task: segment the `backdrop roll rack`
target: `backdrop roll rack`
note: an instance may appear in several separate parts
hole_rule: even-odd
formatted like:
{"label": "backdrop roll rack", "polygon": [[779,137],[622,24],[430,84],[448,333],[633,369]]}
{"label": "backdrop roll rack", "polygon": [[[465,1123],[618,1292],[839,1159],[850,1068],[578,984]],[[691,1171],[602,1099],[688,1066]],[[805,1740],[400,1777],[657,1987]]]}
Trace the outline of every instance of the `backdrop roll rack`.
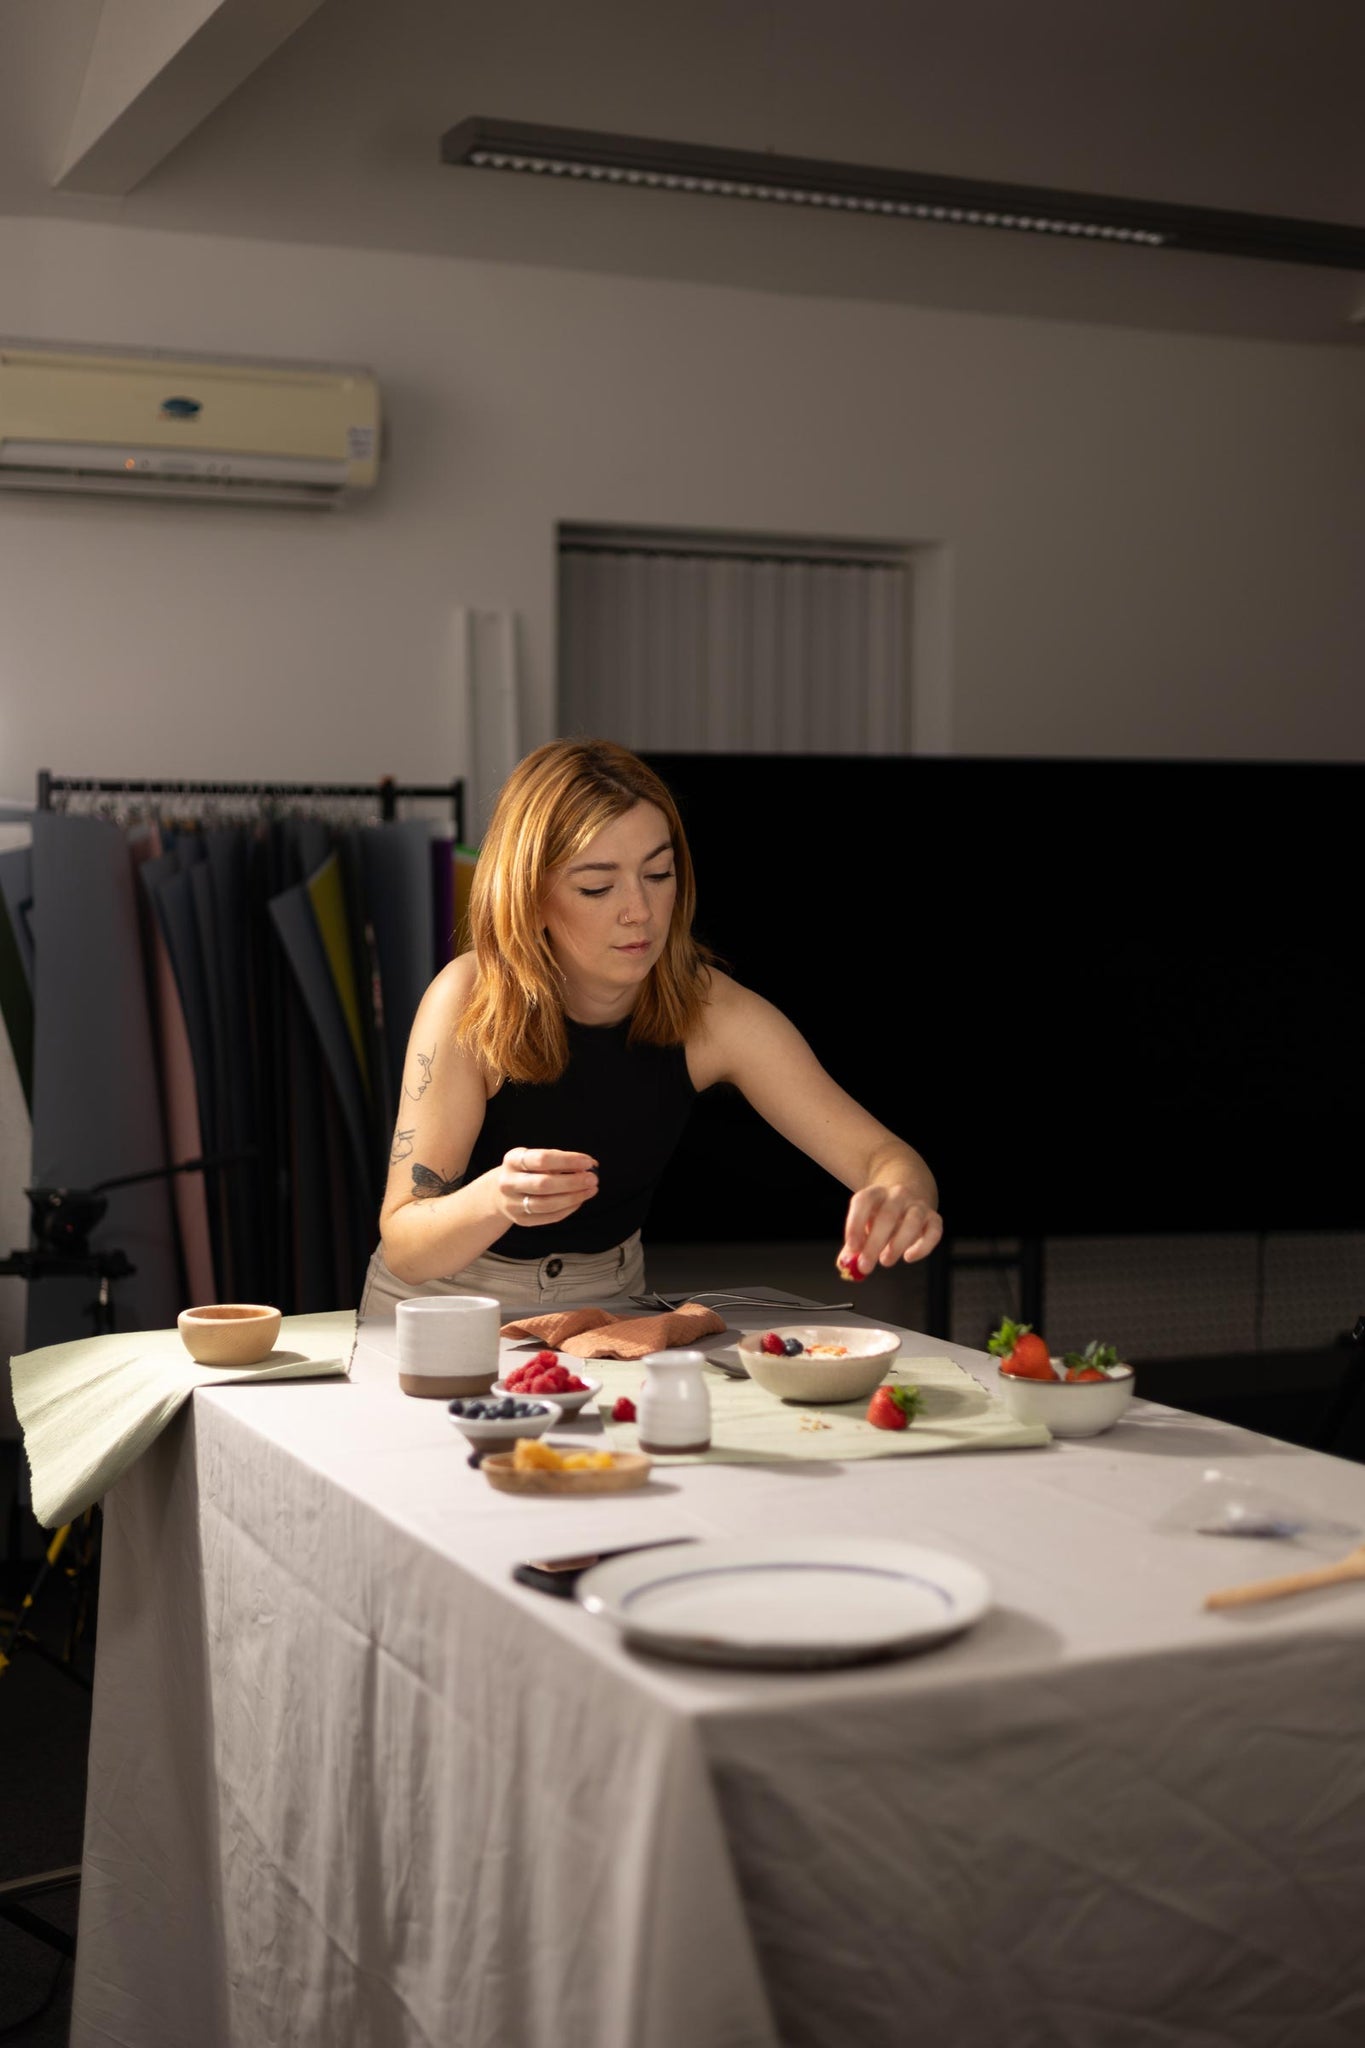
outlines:
{"label": "backdrop roll rack", "polygon": [[262,799],[296,803],[310,798],[362,800],[369,797],[377,802],[382,822],[394,822],[400,800],[445,800],[451,805],[456,841],[465,842],[465,785],[462,777],[443,785],[401,785],[391,777],[381,777],[376,784],[352,784],[212,781],[203,779],[107,779],[57,776],[47,769],[37,770],[36,803],[40,810],[65,809],[65,804],[53,800],[77,793],[114,796],[199,797]]}

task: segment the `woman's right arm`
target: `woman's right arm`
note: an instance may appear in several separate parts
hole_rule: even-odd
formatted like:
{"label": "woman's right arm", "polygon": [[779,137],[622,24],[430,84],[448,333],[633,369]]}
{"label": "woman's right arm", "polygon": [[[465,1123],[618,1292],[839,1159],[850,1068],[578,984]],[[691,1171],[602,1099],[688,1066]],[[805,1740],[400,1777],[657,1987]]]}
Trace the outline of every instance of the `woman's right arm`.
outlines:
{"label": "woman's right arm", "polygon": [[540,1150],[533,1145],[513,1147],[501,1163],[466,1185],[461,1181],[485,1116],[487,1093],[483,1071],[455,1042],[454,1027],[474,987],[474,956],[466,954],[449,964],[433,981],[420,1004],[409,1039],[380,1228],[384,1260],[398,1279],[413,1284],[457,1272],[488,1249],[512,1225],[553,1223],[570,1214],[598,1189],[594,1163],[582,1155]]}

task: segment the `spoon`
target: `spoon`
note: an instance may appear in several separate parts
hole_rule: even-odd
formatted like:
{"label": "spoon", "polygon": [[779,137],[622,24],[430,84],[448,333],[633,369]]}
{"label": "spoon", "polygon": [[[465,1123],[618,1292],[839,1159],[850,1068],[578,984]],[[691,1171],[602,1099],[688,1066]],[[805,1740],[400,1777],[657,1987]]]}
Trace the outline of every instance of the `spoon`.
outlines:
{"label": "spoon", "polygon": [[1326,1566],[1271,1578],[1213,1592],[1207,1595],[1204,1604],[1207,1609],[1218,1609],[1268,1600],[1359,1579],[1365,1579],[1365,1545],[1360,1545],[1338,1560]]}

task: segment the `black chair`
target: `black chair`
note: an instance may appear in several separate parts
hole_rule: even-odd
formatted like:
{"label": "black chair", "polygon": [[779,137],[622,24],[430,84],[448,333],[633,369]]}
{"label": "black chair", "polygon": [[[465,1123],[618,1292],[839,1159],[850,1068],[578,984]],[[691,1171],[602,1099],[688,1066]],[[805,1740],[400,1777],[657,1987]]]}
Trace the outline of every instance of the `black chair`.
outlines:
{"label": "black chair", "polygon": [[1365,1390],[1365,1315],[1361,1315],[1350,1334],[1350,1354],[1346,1368],[1326,1407],[1314,1441],[1314,1448],[1338,1455],[1360,1457],[1365,1450],[1365,1445],[1352,1449],[1358,1431],[1352,1426],[1357,1423],[1362,1394]]}

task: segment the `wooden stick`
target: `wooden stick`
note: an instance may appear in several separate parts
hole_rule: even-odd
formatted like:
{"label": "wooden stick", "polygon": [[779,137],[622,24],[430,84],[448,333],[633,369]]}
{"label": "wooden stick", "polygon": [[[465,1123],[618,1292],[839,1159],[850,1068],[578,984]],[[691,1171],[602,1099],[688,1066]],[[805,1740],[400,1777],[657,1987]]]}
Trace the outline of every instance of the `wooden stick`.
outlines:
{"label": "wooden stick", "polygon": [[1269,1600],[1365,1577],[1365,1544],[1329,1565],[1212,1592],[1205,1597],[1204,1606],[1208,1609],[1218,1609]]}

